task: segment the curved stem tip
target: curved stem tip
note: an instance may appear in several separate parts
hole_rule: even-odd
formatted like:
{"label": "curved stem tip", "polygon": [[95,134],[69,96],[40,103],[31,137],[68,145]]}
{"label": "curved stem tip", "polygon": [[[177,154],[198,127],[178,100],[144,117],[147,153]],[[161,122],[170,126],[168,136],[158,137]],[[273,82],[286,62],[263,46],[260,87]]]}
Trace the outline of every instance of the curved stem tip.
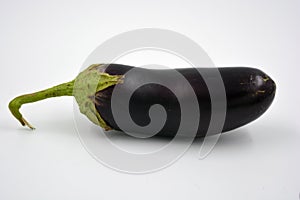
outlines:
{"label": "curved stem tip", "polygon": [[55,86],[44,90],[29,94],[22,95],[15,98],[9,103],[9,108],[14,117],[24,126],[26,126],[30,128],[30,129],[34,129],[34,127],[24,119],[22,115],[19,110],[23,104],[31,103],[49,98],[63,96],[72,96],[73,92],[74,80],[72,80],[72,81]]}

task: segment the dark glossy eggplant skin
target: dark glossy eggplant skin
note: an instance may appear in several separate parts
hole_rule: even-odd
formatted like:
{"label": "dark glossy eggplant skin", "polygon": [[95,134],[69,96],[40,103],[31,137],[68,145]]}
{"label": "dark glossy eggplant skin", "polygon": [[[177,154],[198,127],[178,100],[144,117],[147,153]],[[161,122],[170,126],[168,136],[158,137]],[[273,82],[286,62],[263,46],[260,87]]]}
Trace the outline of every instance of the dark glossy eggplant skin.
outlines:
{"label": "dark glossy eggplant skin", "polygon": [[[224,84],[227,101],[227,108],[226,116],[222,132],[229,131],[242,126],[256,119],[266,111],[273,101],[275,94],[276,86],[273,80],[263,72],[255,68],[241,67],[227,67],[223,68],[218,68]],[[164,126],[157,135],[173,137],[177,132],[180,122],[181,113],[178,100],[172,92],[164,86],[156,84],[147,84],[137,89],[131,97],[130,102],[129,109],[132,119],[137,125],[144,126],[151,122],[148,113],[151,106],[155,104],[159,104],[163,106],[167,113],[167,119]],[[195,68],[175,69],[183,75],[193,88],[198,100],[200,111],[201,111],[199,125],[197,133],[197,137],[205,137],[211,118],[211,100],[207,86],[204,80]],[[113,117],[111,106],[111,97],[115,86],[112,86],[96,93],[95,98],[95,106],[100,115],[111,128],[116,130],[120,130]],[[110,64],[105,70],[106,73],[113,75],[123,75],[134,67],[130,66],[114,64]],[[144,69],[139,73],[133,75],[142,77],[150,73],[168,73],[168,70]],[[125,90],[134,86],[135,82],[131,81],[125,81]],[[186,94],[181,87],[183,98],[189,98],[190,94]],[[129,80],[133,77],[125,76],[125,79]],[[170,80],[170,81],[176,85],[176,80]],[[210,70],[208,67],[206,70]]]}

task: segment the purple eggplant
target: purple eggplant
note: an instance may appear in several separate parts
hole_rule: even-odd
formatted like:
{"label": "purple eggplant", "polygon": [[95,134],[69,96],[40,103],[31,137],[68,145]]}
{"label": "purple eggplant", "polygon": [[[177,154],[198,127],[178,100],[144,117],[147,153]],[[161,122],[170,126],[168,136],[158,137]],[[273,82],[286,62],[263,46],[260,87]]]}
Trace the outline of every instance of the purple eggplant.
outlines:
{"label": "purple eggplant", "polygon": [[[133,88],[137,88],[133,93],[130,99],[128,107],[132,121],[137,125],[142,127],[147,125],[152,122],[149,113],[149,109],[156,104],[163,106],[166,112],[166,120],[163,126],[156,135],[162,136],[175,137],[181,121],[181,107],[178,99],[188,99],[193,95],[185,90],[185,86],[180,83],[171,74],[171,70],[175,70],[184,77],[192,88],[197,99],[197,103],[201,112],[198,125],[197,137],[202,137],[206,135],[209,125],[211,123],[212,107],[212,103],[209,91],[205,80],[196,68],[166,69],[144,69],[140,68],[132,73],[126,73],[137,67],[117,64],[94,64],[83,71],[72,81],[44,90],[35,93],[23,95],[15,98],[9,104],[9,108],[13,115],[19,120],[21,124],[33,128],[23,117],[19,111],[22,104],[30,103],[51,97],[66,96],[74,96],[79,106],[81,112],[85,115],[94,123],[100,126],[106,130],[114,130],[139,132],[129,128],[126,130],[121,129],[115,119],[119,113],[113,113],[112,106],[112,97],[117,86],[121,85],[121,93],[128,94]],[[276,86],[273,80],[266,74],[259,69],[246,67],[223,67],[218,69],[224,84],[226,99],[226,106],[225,121],[223,127],[222,132],[230,131],[253,121],[263,114],[270,106],[275,96]],[[155,83],[148,83],[138,87],[136,80],[141,80],[150,75],[162,77],[168,82],[173,84],[173,88],[177,89],[177,96],[166,86]],[[217,68],[205,68],[208,72]],[[186,129],[186,133],[193,131]]]}

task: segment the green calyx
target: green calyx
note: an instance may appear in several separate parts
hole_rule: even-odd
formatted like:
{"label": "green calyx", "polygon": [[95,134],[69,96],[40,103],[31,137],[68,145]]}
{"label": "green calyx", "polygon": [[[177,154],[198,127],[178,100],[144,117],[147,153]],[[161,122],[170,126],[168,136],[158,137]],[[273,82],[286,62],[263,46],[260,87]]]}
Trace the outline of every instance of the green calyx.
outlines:
{"label": "green calyx", "polygon": [[76,77],[74,85],[73,94],[79,106],[80,112],[88,117],[90,121],[91,121],[95,124],[100,126],[106,130],[111,130],[111,129],[102,118],[96,109],[95,104],[95,95],[96,93],[109,87],[122,82],[123,76],[117,75],[110,75],[107,73],[103,72],[106,65],[102,64],[94,64],[83,71]]}
{"label": "green calyx", "polygon": [[27,122],[22,115],[19,110],[23,104],[31,103],[45,99],[54,97],[67,96],[74,96],[79,106],[80,112],[87,116],[93,123],[100,126],[106,130],[110,130],[111,129],[102,118],[96,109],[95,104],[95,94],[100,91],[105,89],[108,87],[122,82],[123,76],[115,75],[110,75],[104,72],[106,65],[102,64],[94,64],[89,67],[80,73],[74,80],[37,92],[29,94],[22,95],[15,98],[9,103],[9,108],[14,117],[24,126],[28,126],[29,128],[34,129],[34,127]]}

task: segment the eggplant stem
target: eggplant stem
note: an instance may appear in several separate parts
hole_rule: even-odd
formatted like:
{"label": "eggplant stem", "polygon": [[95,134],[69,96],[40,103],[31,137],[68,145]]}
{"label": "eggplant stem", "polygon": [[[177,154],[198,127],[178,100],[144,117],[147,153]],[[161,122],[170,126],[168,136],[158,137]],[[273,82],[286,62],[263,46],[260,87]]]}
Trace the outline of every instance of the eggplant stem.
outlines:
{"label": "eggplant stem", "polygon": [[35,102],[49,98],[55,97],[66,96],[73,96],[73,88],[75,80],[72,80],[72,81],[61,84],[50,88],[33,93],[29,94],[22,95],[15,98],[9,103],[9,108],[14,117],[24,126],[26,126],[33,130],[33,129],[36,129],[27,121],[25,119],[22,115],[19,110],[23,104],[31,103]]}

